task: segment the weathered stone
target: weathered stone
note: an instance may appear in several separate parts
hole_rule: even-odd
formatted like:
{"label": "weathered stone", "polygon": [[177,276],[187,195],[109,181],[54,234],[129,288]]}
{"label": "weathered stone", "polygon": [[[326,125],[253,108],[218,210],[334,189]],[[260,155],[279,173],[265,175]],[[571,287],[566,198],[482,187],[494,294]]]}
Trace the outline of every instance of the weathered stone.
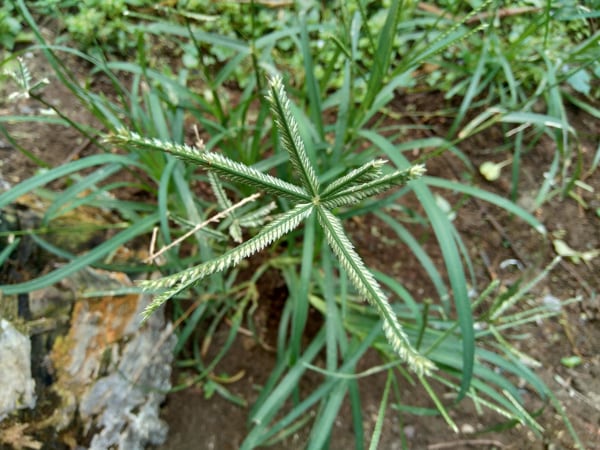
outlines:
{"label": "weathered stone", "polygon": [[35,391],[35,383],[31,376],[31,345],[28,337],[20,333],[11,323],[4,319],[0,319],[0,421],[4,420],[7,416],[18,409],[33,408],[36,402]]}
{"label": "weathered stone", "polygon": [[[118,448],[123,449],[143,449],[150,444],[158,445],[166,439],[167,425],[159,419],[159,408],[170,385],[172,353],[175,341],[171,325],[165,323],[162,309],[153,315],[145,324],[141,325],[141,313],[150,301],[148,296],[136,294],[88,299],[77,299],[73,310],[70,329],[67,335],[57,341],[52,352],[52,361],[58,378],[53,387],[66,404],[73,404],[72,395],[76,396],[79,407],[79,416],[86,432],[90,429],[93,433],[90,449]],[[94,271],[102,286],[113,284],[118,279],[123,287],[131,284],[124,274],[111,274],[100,271]],[[72,421],[75,410],[69,407],[70,413],[66,417],[56,412],[51,423],[57,429],[65,428]]]}

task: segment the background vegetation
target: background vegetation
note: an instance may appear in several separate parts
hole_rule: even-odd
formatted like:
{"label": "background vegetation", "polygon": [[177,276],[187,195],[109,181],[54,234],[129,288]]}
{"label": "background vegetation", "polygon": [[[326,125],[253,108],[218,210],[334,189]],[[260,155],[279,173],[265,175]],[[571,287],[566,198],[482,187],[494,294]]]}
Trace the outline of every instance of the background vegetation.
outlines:
{"label": "background vegetation", "polygon": [[[382,157],[401,170],[451,151],[463,164],[460,181],[425,176],[390,194],[336,210],[343,220],[371,214],[381,219],[412,252],[398,257],[418,259],[435,289],[436,298],[422,299],[391,275],[373,270],[373,276],[394,299],[393,308],[413,345],[438,367],[430,378],[407,372],[382,334],[379,318],[361,299],[325,244],[325,236],[313,219],[268,249],[266,257],[254,263],[251,273],[235,268],[215,274],[172,299],[172,319],[178,323],[177,365],[196,374],[188,381],[243,405],[245,401],[209,376],[230,348],[241,327],[256,331],[253,316],[261,275],[275,268],[285,281],[289,295],[282,312],[276,344],[277,363],[249,414],[249,432],[242,448],[252,448],[280,439],[300,427],[311,426],[308,448],[324,448],[344,398],[350,400],[357,448],[377,445],[379,434],[364,437],[356,364],[369,348],[377,351],[388,380],[377,424],[382,423],[386,403],[413,414],[442,414],[451,429],[457,428],[447,409],[461,406],[445,403],[430,385],[432,379],[447,387],[457,400],[467,397],[505,417],[508,423],[524,423],[537,432],[539,425],[525,407],[516,380],[521,379],[562,413],[558,401],[503,336],[527,323],[554,314],[543,308],[515,312],[512,308],[546,272],[508,293],[493,283],[485,287],[474,277],[473,262],[452,221],[453,208],[441,195],[446,189],[495,204],[544,235],[545,230],[531,212],[555,196],[577,196],[573,188],[600,163],[600,147],[590,162],[581,158],[578,133],[566,113],[573,106],[600,120],[598,7],[573,1],[502,2],[488,1],[419,3],[408,1],[291,2],[265,1],[236,2],[192,1],[152,2],[143,0],[44,0],[7,2],[0,10],[0,43],[4,48],[5,90],[10,86],[13,98],[32,97],[54,112],[50,115],[1,116],[0,129],[9,142],[44,169],[0,195],[0,207],[30,191],[49,200],[43,227],[78,207],[109,208],[119,220],[117,233],[83,255],[53,245],[35,230],[28,230],[35,242],[67,264],[31,281],[1,287],[6,295],[40,289],[87,265],[124,271],[141,279],[158,267],[138,261],[110,263],[117,249],[158,228],[158,247],[173,245],[161,255],[159,267],[165,276],[214,259],[291,207],[289,198],[263,196],[232,211],[234,204],[255,192],[250,186],[201,172],[168,154],[110,145],[102,138],[123,129],[166,143],[190,144],[202,139],[207,150],[295,183],[265,98],[268,78],[280,73],[293,99],[291,109],[308,156],[322,183],[333,183],[348,172]],[[7,126],[19,120],[71,127],[95,145],[97,153],[54,168],[19,144]],[[446,135],[407,140],[407,126],[399,120],[392,104],[407,94],[436,90],[451,106],[442,113],[450,122]],[[509,161],[512,172],[509,199],[475,186],[479,171],[460,150],[460,143],[492,127],[500,127],[506,137],[481,174],[494,181],[503,165],[493,161]],[[555,143],[555,155],[528,211],[517,205],[521,159],[544,135]],[[62,83],[94,117],[93,124],[71,115],[47,100],[51,92],[42,76],[27,69],[27,52],[42,52],[53,70],[51,84]],[[436,408],[418,408],[402,402],[404,383],[421,384]],[[214,359],[205,359],[201,347],[226,319],[230,324],[229,336]],[[438,243],[444,267],[437,266],[413,231],[415,226],[432,232]],[[309,370],[327,375],[309,394],[299,395],[299,382]],[[308,344],[304,340],[310,308],[323,313]],[[193,228],[226,209],[225,218],[213,227]],[[90,69],[83,81],[72,69],[75,60]],[[142,200],[124,199],[120,191],[144,192]],[[2,262],[10,256],[18,240],[1,252]],[[326,365],[317,368],[314,357],[324,352]],[[93,80],[103,80],[104,89],[95,89]],[[59,190],[46,187],[60,179]],[[419,203],[404,200],[413,194]]]}

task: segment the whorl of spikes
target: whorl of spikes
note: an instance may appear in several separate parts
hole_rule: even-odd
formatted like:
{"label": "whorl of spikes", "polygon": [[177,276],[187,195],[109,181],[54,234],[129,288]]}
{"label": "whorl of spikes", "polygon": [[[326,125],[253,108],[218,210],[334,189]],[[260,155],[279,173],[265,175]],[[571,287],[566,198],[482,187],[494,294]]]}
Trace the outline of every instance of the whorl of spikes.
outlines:
{"label": "whorl of spikes", "polygon": [[[220,201],[225,206],[230,204],[216,176],[253,187],[292,201],[295,206],[266,225],[256,236],[211,260],[173,275],[161,279],[144,282],[143,286],[148,290],[161,291],[144,312],[145,318],[167,300],[193,286],[209,275],[233,267],[296,228],[315,211],[326,239],[359,294],[369,301],[377,311],[383,322],[383,331],[391,346],[417,375],[427,374],[435,368],[432,362],[420,354],[411,344],[381,288],[356,251],[344,231],[340,221],[330,209],[355,203],[422,176],[426,169],[421,165],[416,165],[406,170],[396,170],[384,173],[384,160],[374,160],[354,169],[321,189],[315,170],[307,154],[280,77],[274,77],[267,95],[283,145],[287,152],[292,166],[300,182],[300,186],[287,182],[230,159],[220,154],[179,144],[144,138],[134,133],[122,130],[106,139],[111,142],[142,150],[166,151],[205,168],[211,173],[211,182]],[[270,210],[263,214],[261,208],[261,220]]]}

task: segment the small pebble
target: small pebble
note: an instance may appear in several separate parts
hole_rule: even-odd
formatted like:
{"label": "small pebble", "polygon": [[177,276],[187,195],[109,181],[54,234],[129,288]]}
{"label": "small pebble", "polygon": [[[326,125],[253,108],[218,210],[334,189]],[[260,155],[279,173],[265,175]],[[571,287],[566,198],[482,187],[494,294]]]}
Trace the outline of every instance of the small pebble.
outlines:
{"label": "small pebble", "polygon": [[542,301],[545,307],[552,311],[557,312],[561,311],[561,300],[554,296],[550,294],[548,294],[543,297]]}
{"label": "small pebble", "polygon": [[462,433],[467,434],[473,434],[475,431],[475,427],[470,424],[463,424],[460,428]]}

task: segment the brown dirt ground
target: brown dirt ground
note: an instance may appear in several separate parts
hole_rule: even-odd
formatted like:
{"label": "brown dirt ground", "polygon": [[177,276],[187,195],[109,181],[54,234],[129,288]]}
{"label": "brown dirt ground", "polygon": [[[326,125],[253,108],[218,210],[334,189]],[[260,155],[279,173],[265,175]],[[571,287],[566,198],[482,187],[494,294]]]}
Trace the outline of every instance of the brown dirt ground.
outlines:
{"label": "brown dirt ground", "polygon": [[[600,301],[597,294],[600,290],[600,257],[586,265],[564,260],[534,290],[526,306],[538,304],[544,295],[550,294],[562,300],[581,295],[582,300],[563,309],[557,318],[525,326],[519,332],[527,338],[514,341],[519,349],[542,363],[537,372],[557,395],[582,440],[591,449],[600,447]],[[502,422],[500,417],[489,411],[479,415],[468,400],[450,412],[463,432],[454,436],[442,419],[402,415],[390,410],[386,417],[380,449],[400,449],[400,435],[404,433],[411,449],[488,449],[499,448],[522,449],[568,449],[574,446],[559,416],[548,406],[538,419],[544,429],[542,439],[520,426],[501,432],[474,434],[467,430],[480,430]],[[551,242],[505,212],[482,202],[461,200],[455,221],[474,262],[479,290],[497,277],[505,288],[521,274],[501,269],[501,262],[516,257],[524,266],[524,276],[529,279],[555,257]],[[208,400],[199,387],[169,395],[163,413],[170,426],[169,440],[159,450],[236,449],[247,433],[246,410],[215,395]],[[410,258],[397,265],[397,255],[407,250],[394,240],[391,231],[374,217],[365,216],[349,220],[346,226],[361,254],[372,267],[393,272],[418,299],[434,295],[421,268]],[[582,251],[600,248],[600,219],[595,212],[600,206],[600,176],[597,170],[583,180],[594,189],[592,193],[576,187],[576,192],[590,205],[586,210],[571,198],[555,197],[534,212],[551,233],[564,232],[563,238],[571,247]],[[274,363],[274,355],[241,334],[236,344],[216,369],[217,373],[237,374],[244,370],[244,377],[227,387],[251,404]],[[22,145],[53,165],[63,163],[77,153],[94,152],[72,130],[44,125],[21,124],[10,129]],[[525,202],[535,193],[554,154],[553,144],[543,137],[523,158],[523,170],[519,188],[520,201]],[[409,111],[429,111],[432,105],[441,105],[440,94],[432,93],[400,98],[396,107],[408,123],[431,125],[433,134],[443,136],[448,123],[435,115],[411,117]],[[503,133],[497,128],[461,143],[460,147],[475,166],[487,160],[500,161],[494,150],[503,144]],[[14,183],[31,175],[36,167],[3,142],[0,146],[1,172],[7,181]],[[365,431],[367,438],[376,418],[385,378],[381,374],[363,379],[360,389],[366,415]],[[572,112],[572,123],[582,130],[581,151],[587,168],[597,147],[600,124],[581,112]],[[428,174],[449,179],[461,179],[463,168],[454,156],[446,154],[427,162]],[[332,433],[331,449],[354,448],[354,438],[349,420],[349,407],[345,405]],[[57,82],[46,95],[73,117],[82,113],[77,103]],[[260,292],[265,301],[285,295],[277,274],[268,274],[261,279]],[[427,230],[411,228],[437,264],[442,267],[439,249]],[[505,169],[500,180],[490,183],[478,177],[478,184],[505,197],[510,189],[509,170]],[[303,449],[306,435],[302,430],[271,449]],[[580,355],[584,363],[574,368],[567,368],[560,363],[561,357]],[[378,356],[373,351],[362,360],[359,371],[379,363]],[[22,103],[16,106],[0,105],[3,114],[15,113],[14,108],[36,108],[33,104]],[[407,388],[405,402],[419,402],[422,393]],[[310,375],[301,387],[308,390],[319,382],[319,375]],[[227,331],[225,327],[218,332],[211,349],[218,348]],[[462,199],[458,194],[443,192],[451,203]],[[417,138],[422,131],[408,131],[405,139]],[[532,399],[531,408],[540,407],[539,403]]]}

